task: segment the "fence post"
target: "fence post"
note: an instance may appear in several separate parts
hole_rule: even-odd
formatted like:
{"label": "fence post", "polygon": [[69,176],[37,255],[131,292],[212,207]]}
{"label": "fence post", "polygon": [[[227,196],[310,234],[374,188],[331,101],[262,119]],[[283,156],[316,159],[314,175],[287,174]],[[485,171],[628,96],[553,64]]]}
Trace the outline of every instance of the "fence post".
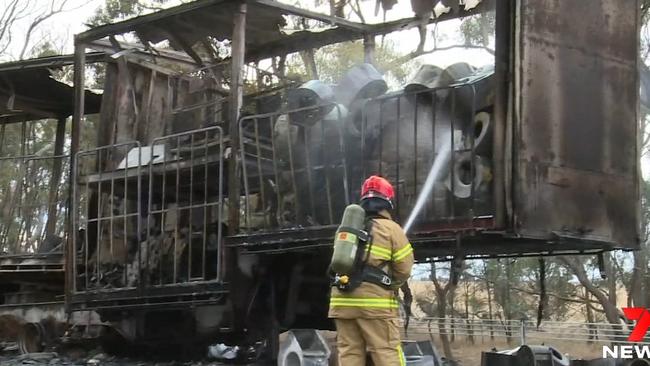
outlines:
{"label": "fence post", "polygon": [[521,345],[525,345],[526,343],[526,324],[525,326],[526,321],[525,319],[521,319],[520,328],[521,341]]}

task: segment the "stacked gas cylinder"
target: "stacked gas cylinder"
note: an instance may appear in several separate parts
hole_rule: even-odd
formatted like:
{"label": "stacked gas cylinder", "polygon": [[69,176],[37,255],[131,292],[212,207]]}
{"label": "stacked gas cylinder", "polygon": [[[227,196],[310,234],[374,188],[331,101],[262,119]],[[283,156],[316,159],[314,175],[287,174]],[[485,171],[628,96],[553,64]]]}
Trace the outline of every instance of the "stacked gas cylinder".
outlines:
{"label": "stacked gas cylinder", "polygon": [[[329,85],[317,80],[311,80],[288,93],[286,110],[293,111],[279,117],[273,130],[277,140],[288,142],[279,146],[293,146],[293,169],[298,164],[309,165],[311,186],[298,195],[313,195],[308,199],[314,202],[316,215],[312,220],[317,224],[336,223],[338,217],[330,218],[329,211],[340,215],[347,200],[354,201],[358,198],[357,188],[364,177],[371,174],[381,174],[396,184],[398,214],[403,221],[409,214],[436,157],[445,147],[453,151],[447,159],[422,215],[425,220],[487,215],[491,215],[491,181],[493,85],[493,68],[476,69],[465,63],[458,63],[443,69],[430,65],[423,65],[401,91],[387,93],[387,84],[377,70],[370,64],[361,64],[350,69],[336,85]],[[288,148],[279,148],[276,156],[281,161],[290,159]],[[307,156],[301,164],[295,155],[304,151]],[[313,169],[319,166],[329,166],[331,169]],[[348,186],[331,182],[348,182]]]}

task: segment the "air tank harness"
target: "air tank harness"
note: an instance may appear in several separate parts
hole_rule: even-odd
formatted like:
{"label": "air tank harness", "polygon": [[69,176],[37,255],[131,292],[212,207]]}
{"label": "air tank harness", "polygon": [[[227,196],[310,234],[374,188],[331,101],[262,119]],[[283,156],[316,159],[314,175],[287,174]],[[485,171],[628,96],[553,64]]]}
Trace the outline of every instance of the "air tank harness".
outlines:
{"label": "air tank harness", "polygon": [[[355,205],[349,205],[351,211],[356,211],[357,216],[355,221],[361,218],[364,228],[359,230],[359,222],[353,223],[356,227],[345,225],[349,215],[344,214],[344,218],[342,224],[337,231],[335,239],[335,246],[332,261],[330,265],[330,273],[335,273],[331,278],[331,285],[336,287],[343,292],[349,292],[359,287],[362,282],[369,282],[390,289],[392,284],[392,280],[390,276],[380,268],[373,266],[367,264],[372,246],[372,238],[371,231],[372,229],[373,217],[359,217],[358,215],[360,207],[350,207]],[[350,214],[347,208],[345,213]]]}

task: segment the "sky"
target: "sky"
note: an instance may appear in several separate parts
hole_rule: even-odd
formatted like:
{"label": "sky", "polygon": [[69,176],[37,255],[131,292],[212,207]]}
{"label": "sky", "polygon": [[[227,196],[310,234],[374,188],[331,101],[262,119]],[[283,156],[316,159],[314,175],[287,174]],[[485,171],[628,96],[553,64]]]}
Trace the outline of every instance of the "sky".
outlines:
{"label": "sky", "polygon": [[[73,51],[73,40],[74,34],[82,32],[88,28],[84,25],[84,21],[92,16],[96,10],[105,1],[101,0],[69,0],[66,9],[73,9],[56,15],[44,22],[34,34],[33,39],[32,46],[49,38],[53,39],[57,46],[64,46],[59,51],[69,53]],[[15,59],[20,52],[23,42],[21,41],[32,19],[26,18],[14,25],[12,29],[15,36],[12,45],[7,51],[8,55],[0,55],[3,61]],[[47,8],[49,1],[41,0],[35,0],[36,10],[43,11]],[[0,0],[0,7],[6,7],[8,0]]]}

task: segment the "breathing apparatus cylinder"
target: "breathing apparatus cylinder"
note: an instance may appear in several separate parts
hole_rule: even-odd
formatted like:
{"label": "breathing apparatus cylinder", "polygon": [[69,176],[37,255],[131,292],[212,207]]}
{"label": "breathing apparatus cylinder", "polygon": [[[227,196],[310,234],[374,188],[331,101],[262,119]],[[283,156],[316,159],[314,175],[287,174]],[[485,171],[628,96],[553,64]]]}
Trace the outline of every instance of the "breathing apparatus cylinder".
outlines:
{"label": "breathing apparatus cylinder", "polygon": [[367,233],[364,232],[365,226],[365,210],[360,206],[356,204],[352,204],[347,206],[343,214],[342,220],[335,236],[333,252],[330,265],[331,270],[336,273],[342,275],[350,275],[354,272],[359,244],[359,240],[367,240]]}

